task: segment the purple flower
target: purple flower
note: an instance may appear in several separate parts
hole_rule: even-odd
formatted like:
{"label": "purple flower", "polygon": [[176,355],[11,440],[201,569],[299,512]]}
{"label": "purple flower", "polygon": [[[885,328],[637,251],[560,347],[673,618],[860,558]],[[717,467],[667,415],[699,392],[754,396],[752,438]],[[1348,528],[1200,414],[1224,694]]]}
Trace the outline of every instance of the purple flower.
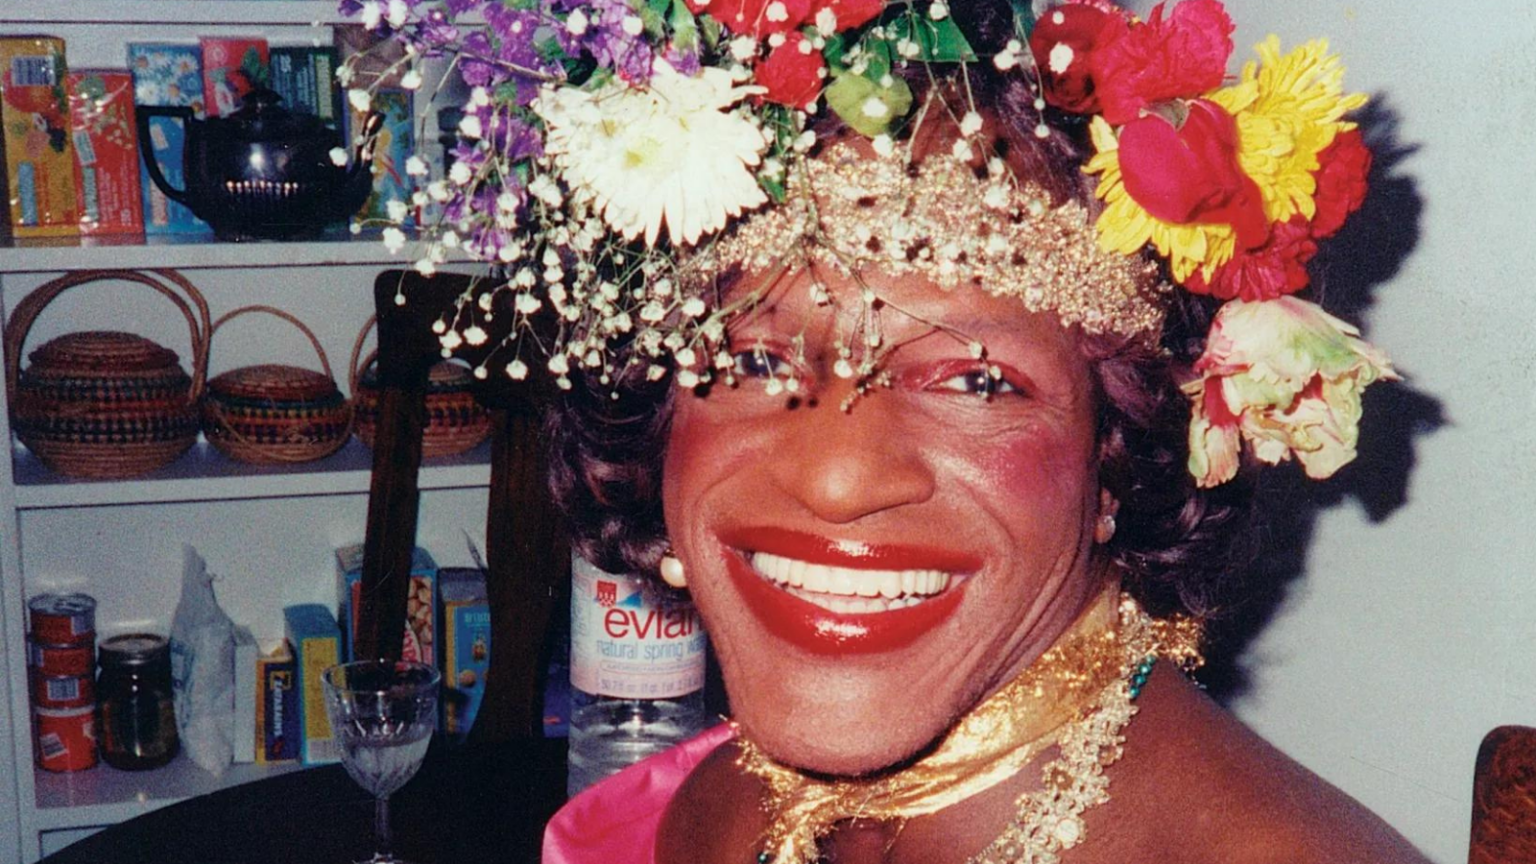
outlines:
{"label": "purple flower", "polygon": [[456,17],[461,16],[478,8],[486,1],[484,0],[446,0],[446,5],[449,12]]}
{"label": "purple flower", "polygon": [[492,150],[500,154],[507,160],[514,163],[537,157],[543,154],[542,140],[537,132],[508,109],[494,110],[494,106],[487,106],[487,114],[481,114],[484,137]]}
{"label": "purple flower", "polygon": [[461,33],[441,9],[433,9],[418,23],[409,37],[411,42],[426,56],[438,56],[444,48],[458,39]]}
{"label": "purple flower", "polygon": [[589,13],[593,22],[582,40],[582,45],[595,59],[600,66],[613,70],[627,81],[642,83],[649,80],[655,54],[644,33],[632,35],[623,28],[625,20],[635,15],[627,0],[592,0]]}
{"label": "purple flower", "polygon": [[699,53],[696,47],[690,50],[680,50],[674,45],[670,45],[664,54],[664,58],[677,72],[686,77],[694,77],[700,74],[702,66]]}

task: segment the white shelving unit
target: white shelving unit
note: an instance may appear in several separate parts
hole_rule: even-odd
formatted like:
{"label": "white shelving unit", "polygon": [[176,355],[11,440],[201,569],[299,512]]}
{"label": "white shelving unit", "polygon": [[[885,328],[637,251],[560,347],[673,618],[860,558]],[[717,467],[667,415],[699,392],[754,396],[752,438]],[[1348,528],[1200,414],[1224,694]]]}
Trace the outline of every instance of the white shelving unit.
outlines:
{"label": "white shelving unit", "polygon": [[[122,773],[105,765],[72,775],[51,774],[33,768],[25,652],[26,600],[47,591],[83,590],[96,597],[98,637],[138,628],[167,632],[179,590],[180,545],[190,541],[208,561],[222,606],[259,636],[281,635],[281,607],[294,602],[334,602],[332,549],[362,539],[372,452],[355,440],[330,458],[300,465],[256,466],[233,462],[202,442],[178,461],[156,472],[116,483],[70,479],[53,474],[17,443],[0,465],[0,737],[10,745],[0,749],[0,864],[27,864],[84,833],[195,795],[300,767],[238,765],[216,779],[182,756],[164,769]],[[66,270],[177,268],[202,290],[215,316],[239,305],[262,302],[292,311],[315,330],[345,391],[351,345],[371,309],[371,284],[380,268],[403,266],[374,236],[354,237],[341,230],[320,241],[288,243],[220,243],[209,237],[122,245],[72,242],[0,242],[0,312],[7,314],[24,295]],[[130,41],[194,41],[198,35],[262,34],[273,44],[327,44],[340,17],[333,0],[69,0],[65,2],[0,2],[0,34],[45,34],[63,37],[72,67],[122,68]],[[188,357],[186,325],[161,296],[142,287],[90,285],[66,291],[40,316],[26,340],[26,351],[65,331],[117,328],[143,335]],[[465,531],[482,549],[490,455],[486,446],[461,457],[426,464],[421,471],[422,509],[418,540],[445,564],[464,564]],[[214,339],[209,374],[261,361],[316,365],[311,345],[282,321],[245,317]],[[0,440],[12,441],[6,395],[0,388]]]}

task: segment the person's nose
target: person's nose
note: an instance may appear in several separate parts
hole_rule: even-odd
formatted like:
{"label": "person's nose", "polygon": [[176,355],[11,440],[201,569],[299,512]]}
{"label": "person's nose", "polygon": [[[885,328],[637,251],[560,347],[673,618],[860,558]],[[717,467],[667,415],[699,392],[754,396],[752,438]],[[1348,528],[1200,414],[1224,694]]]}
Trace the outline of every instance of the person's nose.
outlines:
{"label": "person's nose", "polygon": [[789,411],[782,421],[789,425],[789,440],[774,461],[776,483],[817,518],[833,524],[848,524],[870,515],[929,500],[935,492],[935,478],[929,462],[923,458],[923,439],[904,419],[899,397],[879,391],[857,399],[846,412],[840,409],[841,387],[836,393],[823,393],[817,403]]}

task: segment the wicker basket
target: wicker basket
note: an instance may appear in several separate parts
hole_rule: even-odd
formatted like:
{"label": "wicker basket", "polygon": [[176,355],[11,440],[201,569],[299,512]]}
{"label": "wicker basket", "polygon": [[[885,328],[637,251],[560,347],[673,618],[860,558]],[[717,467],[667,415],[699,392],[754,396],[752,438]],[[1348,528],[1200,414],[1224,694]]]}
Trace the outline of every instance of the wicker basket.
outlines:
{"label": "wicker basket", "polygon": [[[14,428],[19,439],[49,468],[63,475],[117,480],[141,474],[171,463],[195,442],[199,428],[197,405],[204,383],[209,322],[206,303],[195,287],[174,271],[74,271],[39,287],[17,304],[5,331],[6,379]],[[138,335],[113,331],[86,331],[56,337],[31,353],[27,370],[20,369],[23,344],[36,318],[47,305],[67,289],[97,281],[133,282],[152,288],[172,300],[186,320],[191,334],[192,374],[183,371],[176,353]]]}
{"label": "wicker basket", "polygon": [[[474,448],[489,437],[492,423],[487,411],[472,393],[473,378],[469,370],[461,363],[445,360],[434,365],[429,371],[425,402],[422,448],[423,459],[455,455]],[[370,317],[355,342],[350,363],[354,413],[354,431],[359,440],[371,447],[375,438],[379,398],[375,351],[363,356],[363,347],[376,319]]]}
{"label": "wicker basket", "polygon": [[228,370],[208,381],[202,407],[202,429],[209,442],[232,459],[253,463],[291,463],[317,460],[336,452],[347,440],[351,431],[351,408],[337,386],[327,356],[313,332],[293,315],[271,306],[250,305],[225,313],[213,325],[209,340],[227,322],[242,314],[261,312],[285,319],[301,330],[315,348],[322,370],[318,371],[282,364],[264,364]]}

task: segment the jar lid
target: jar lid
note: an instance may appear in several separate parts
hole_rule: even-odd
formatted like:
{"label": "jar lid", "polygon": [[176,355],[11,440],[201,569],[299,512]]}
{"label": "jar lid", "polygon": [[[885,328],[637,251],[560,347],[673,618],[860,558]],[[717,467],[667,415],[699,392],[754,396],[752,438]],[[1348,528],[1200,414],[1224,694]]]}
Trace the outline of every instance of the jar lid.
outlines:
{"label": "jar lid", "polygon": [[112,637],[100,643],[98,649],[102,666],[136,666],[147,665],[169,657],[169,643],[166,637],[154,634],[140,633],[132,633]]}

